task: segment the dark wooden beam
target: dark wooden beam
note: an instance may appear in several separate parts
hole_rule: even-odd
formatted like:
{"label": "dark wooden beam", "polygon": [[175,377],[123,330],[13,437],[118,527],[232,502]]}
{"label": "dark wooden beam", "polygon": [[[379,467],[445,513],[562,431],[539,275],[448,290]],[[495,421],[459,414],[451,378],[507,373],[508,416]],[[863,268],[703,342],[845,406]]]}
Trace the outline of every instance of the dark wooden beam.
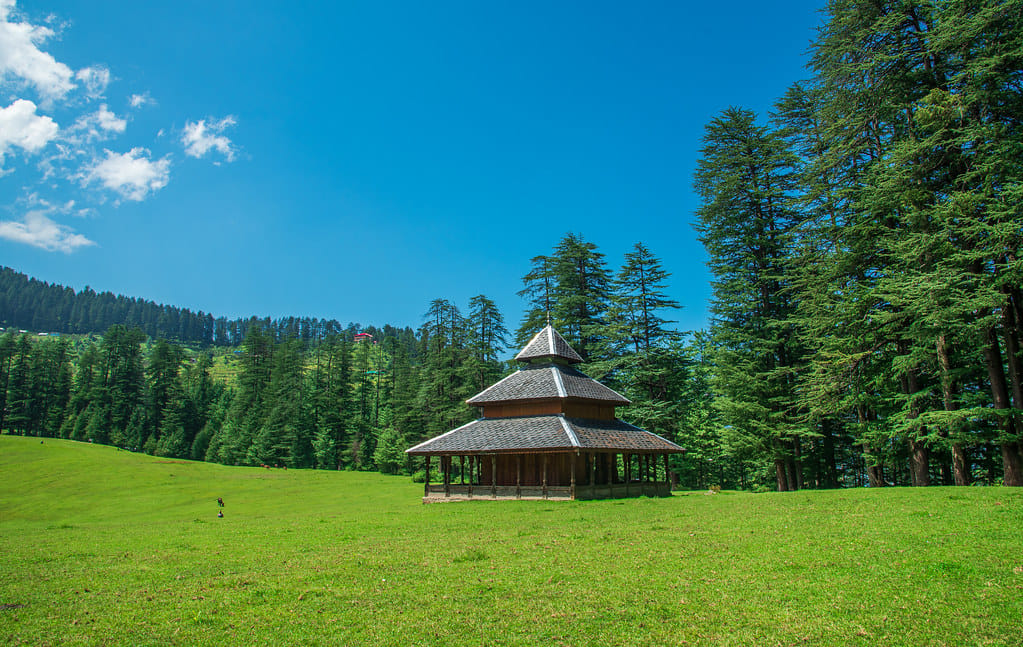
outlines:
{"label": "dark wooden beam", "polygon": [[542,494],[544,499],[548,498],[548,492],[547,488],[548,480],[548,454],[544,453],[543,455],[542,488]]}
{"label": "dark wooden beam", "polygon": [[516,456],[516,498],[521,498],[521,466],[522,456],[518,454]]}
{"label": "dark wooden beam", "polygon": [[570,455],[570,461],[571,465],[570,472],[570,498],[574,500],[576,497],[576,465],[578,457],[578,452],[574,455]]}

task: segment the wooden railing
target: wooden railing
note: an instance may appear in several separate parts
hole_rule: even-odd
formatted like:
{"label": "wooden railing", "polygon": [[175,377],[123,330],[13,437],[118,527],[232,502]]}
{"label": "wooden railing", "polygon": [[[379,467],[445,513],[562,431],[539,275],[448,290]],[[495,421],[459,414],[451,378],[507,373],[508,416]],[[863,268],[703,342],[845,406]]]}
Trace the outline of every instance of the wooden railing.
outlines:
{"label": "wooden railing", "polygon": [[[431,501],[439,500],[500,499],[541,499],[568,500],[572,499],[572,488],[568,486],[509,486],[476,485],[431,483],[425,487],[424,500]],[[574,499],[622,498],[640,496],[662,497],[670,495],[670,484],[666,482],[634,482],[609,485],[576,485]]]}

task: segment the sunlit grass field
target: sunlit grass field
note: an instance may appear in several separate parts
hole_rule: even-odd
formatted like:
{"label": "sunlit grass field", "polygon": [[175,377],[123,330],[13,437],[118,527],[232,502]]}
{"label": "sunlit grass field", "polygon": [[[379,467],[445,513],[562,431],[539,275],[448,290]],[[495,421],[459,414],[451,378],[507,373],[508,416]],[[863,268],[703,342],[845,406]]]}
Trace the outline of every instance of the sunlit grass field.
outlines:
{"label": "sunlit grass field", "polygon": [[[1023,491],[1004,488],[942,488],[808,492],[782,494],[680,493],[668,499],[547,503],[542,501],[421,504],[421,485],[376,474],[243,468],[161,459],[90,444],[0,436],[0,644],[42,645],[1023,645]],[[225,499],[224,518],[217,518],[217,496]]]}

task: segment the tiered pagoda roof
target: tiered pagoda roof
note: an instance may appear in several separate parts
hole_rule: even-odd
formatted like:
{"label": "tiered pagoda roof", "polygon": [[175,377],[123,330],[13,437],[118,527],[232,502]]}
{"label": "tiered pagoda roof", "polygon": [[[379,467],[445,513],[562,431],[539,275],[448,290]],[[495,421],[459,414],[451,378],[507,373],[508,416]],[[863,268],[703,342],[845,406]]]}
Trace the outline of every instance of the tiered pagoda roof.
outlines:
{"label": "tiered pagoda roof", "polygon": [[553,363],[545,364],[530,364],[513,373],[480,393],[467,400],[467,404],[480,406],[491,403],[572,398],[621,405],[631,404],[628,399],[570,366]]}
{"label": "tiered pagoda roof", "polygon": [[635,453],[673,453],[681,450],[678,446],[661,437],[619,420],[595,420],[571,418],[561,414],[499,418],[481,418],[434,438],[408,450],[410,454],[431,454],[454,455],[536,452],[601,451],[615,451]]}
{"label": "tiered pagoda roof", "polygon": [[515,357],[524,366],[465,402],[483,408],[483,417],[406,450],[411,455],[465,455],[478,454],[574,452],[585,451],[665,454],[682,451],[681,447],[661,437],[614,418],[614,407],[630,404],[629,400],[612,389],[590,378],[572,366],[583,360],[554,327],[547,325]]}

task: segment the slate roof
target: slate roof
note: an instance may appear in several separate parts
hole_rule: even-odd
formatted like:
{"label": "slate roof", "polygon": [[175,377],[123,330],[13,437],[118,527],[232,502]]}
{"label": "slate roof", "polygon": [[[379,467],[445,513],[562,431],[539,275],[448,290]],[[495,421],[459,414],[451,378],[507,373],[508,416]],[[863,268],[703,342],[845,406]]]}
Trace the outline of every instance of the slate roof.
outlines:
{"label": "slate roof", "polygon": [[629,400],[615,391],[594,380],[572,367],[562,364],[529,364],[466,401],[469,405],[477,405],[500,402],[571,398],[610,403],[617,406],[630,404]]}
{"label": "slate roof", "polygon": [[515,359],[524,362],[535,360],[549,359],[553,361],[559,360],[569,363],[579,363],[584,360],[551,325],[547,326],[534,336],[532,340],[516,355]]}
{"label": "slate roof", "polygon": [[[661,437],[619,420],[600,420],[569,418],[560,413],[515,417],[481,418],[406,450],[409,455],[461,455],[491,453],[521,453],[587,451],[609,451],[633,453],[673,453],[682,451],[681,447]],[[531,340],[516,358],[529,364],[468,400],[467,404],[480,405],[491,403],[576,399],[608,403],[615,406],[630,404],[628,399],[568,365],[582,360],[550,325]]]}
{"label": "slate roof", "polygon": [[585,419],[569,418],[559,414],[510,418],[481,418],[408,449],[407,453],[414,455],[434,455],[441,454],[462,455],[486,453],[561,452],[578,450],[597,451],[601,450],[636,453],[675,453],[683,451],[681,447],[659,436],[619,420],[598,421]]}

